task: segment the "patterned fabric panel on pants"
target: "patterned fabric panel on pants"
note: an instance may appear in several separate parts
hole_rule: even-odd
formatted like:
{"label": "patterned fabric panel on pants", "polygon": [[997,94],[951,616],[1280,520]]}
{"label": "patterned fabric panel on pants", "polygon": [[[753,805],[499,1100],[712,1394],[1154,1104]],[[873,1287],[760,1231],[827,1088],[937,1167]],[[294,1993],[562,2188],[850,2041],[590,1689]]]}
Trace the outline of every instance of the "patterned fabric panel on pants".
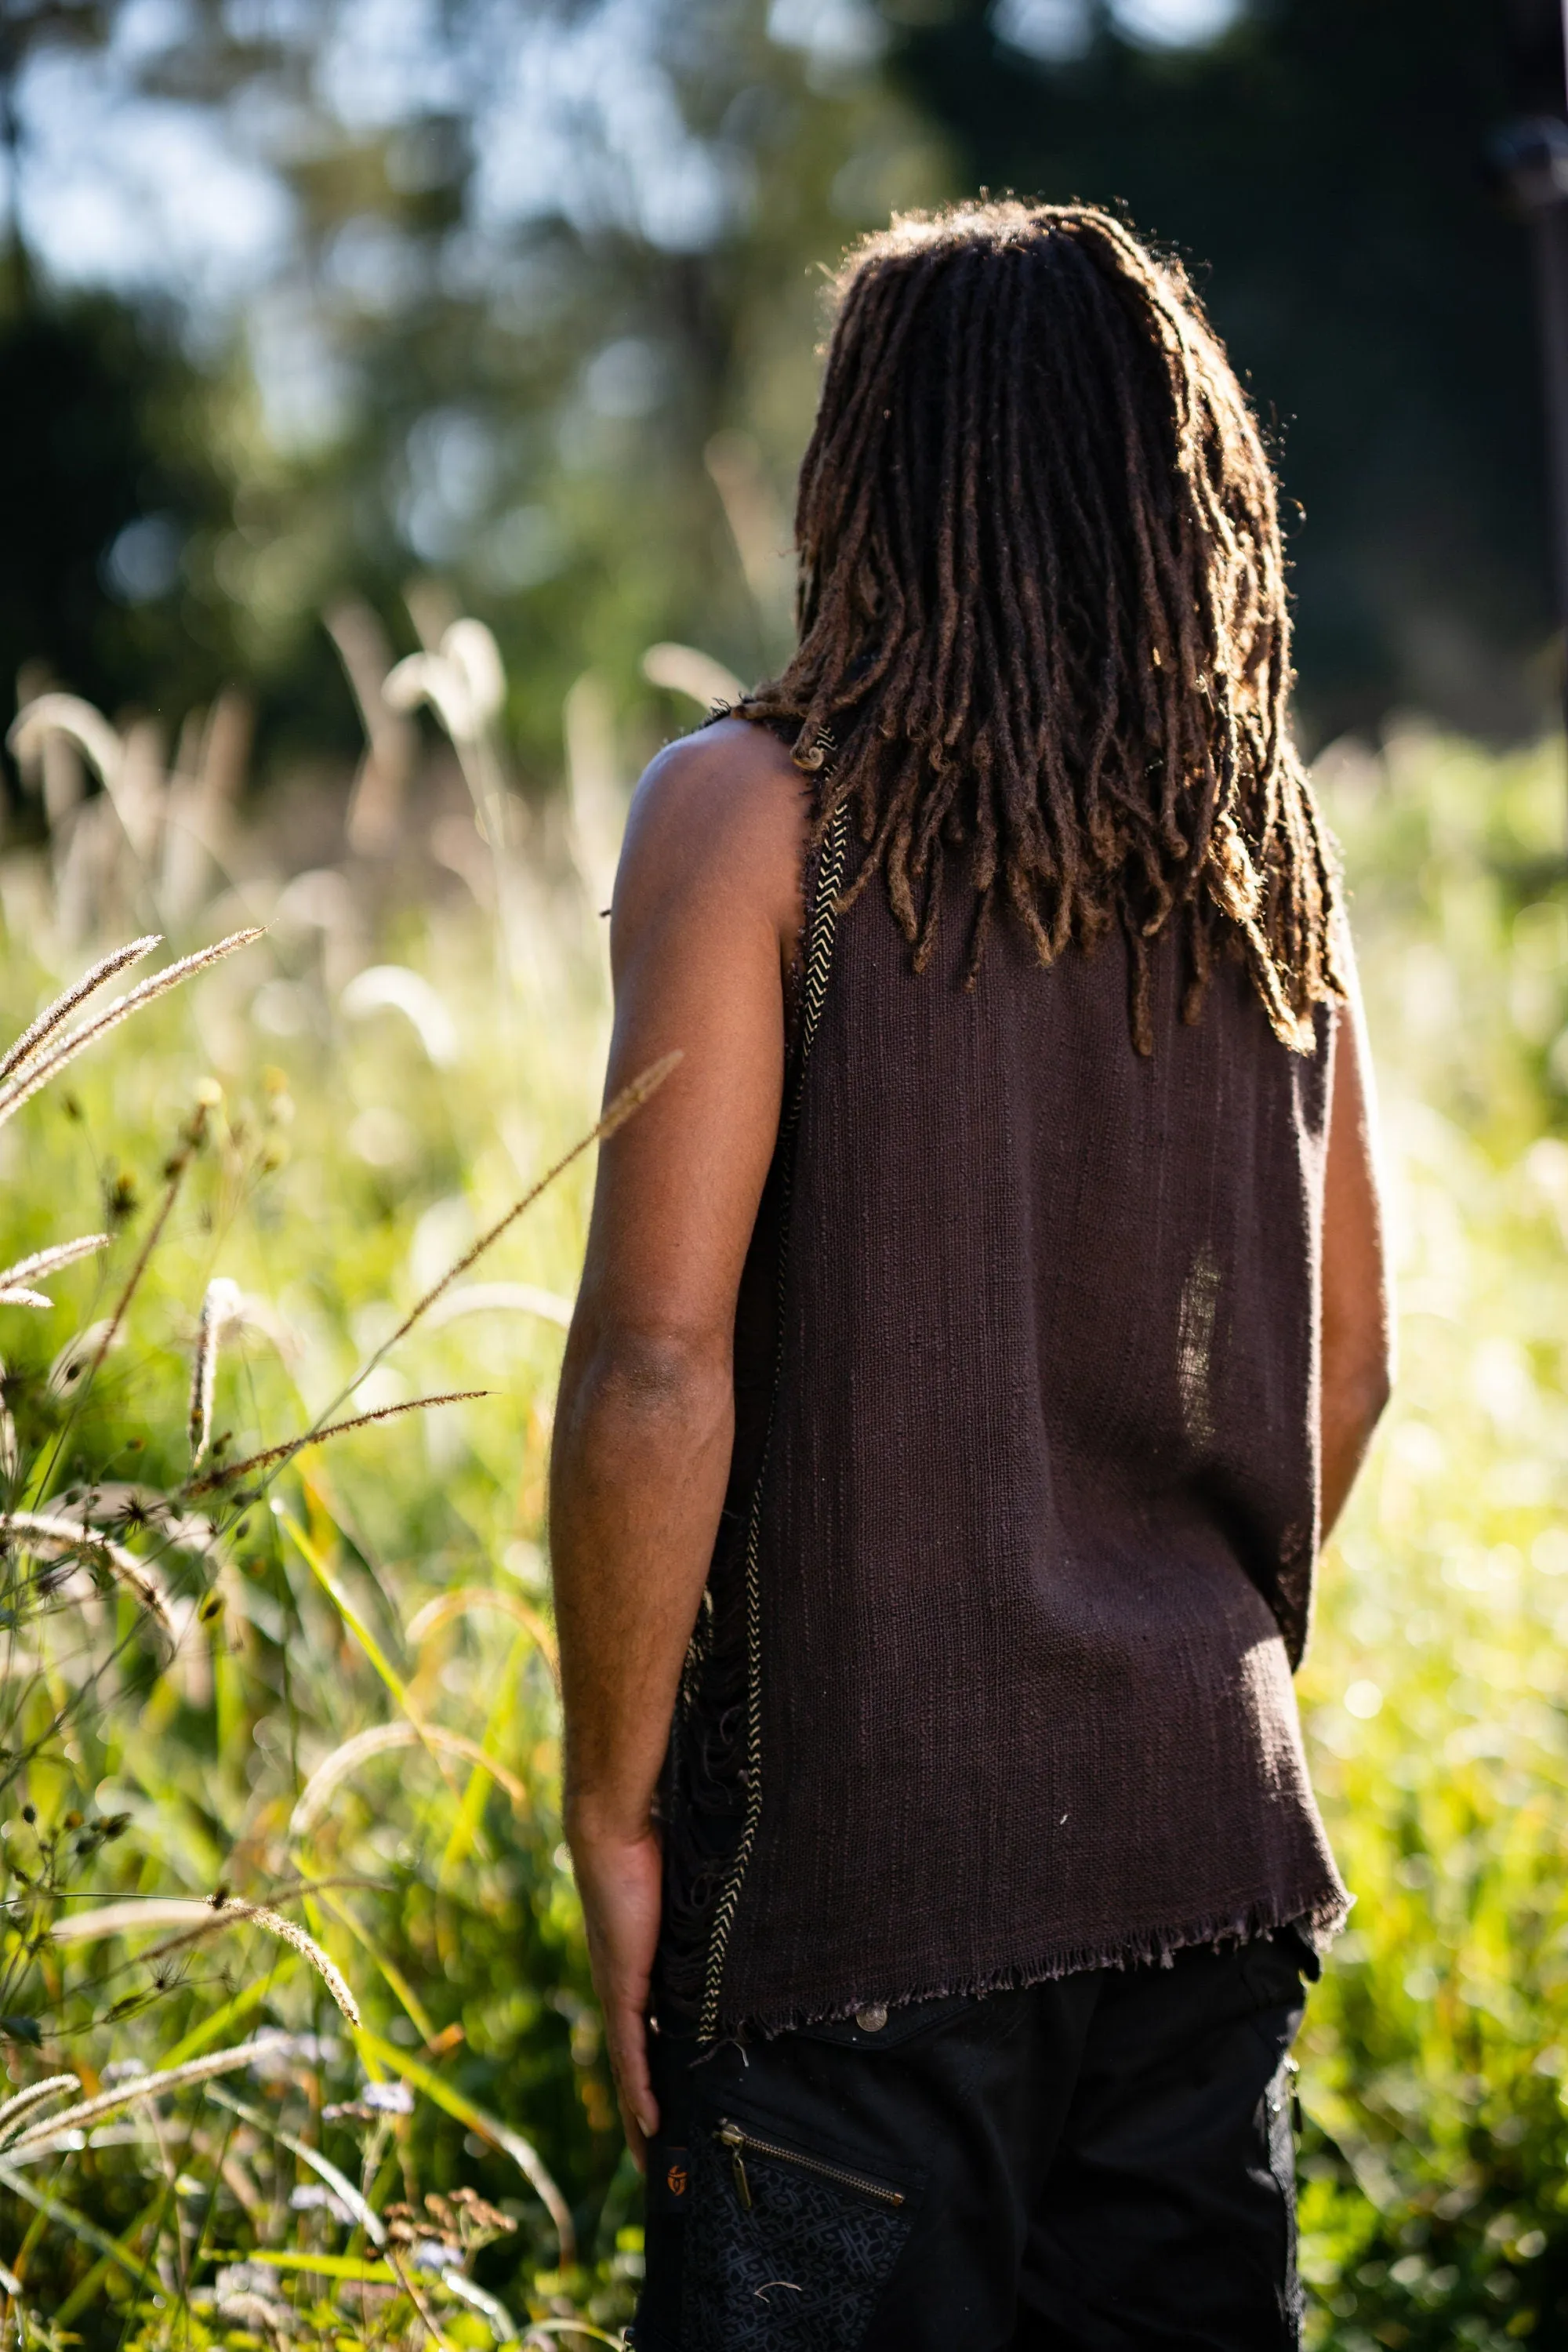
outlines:
{"label": "patterned fabric panel on pants", "polygon": [[855,2352],[910,2229],[910,2208],[889,2209],[785,2163],[751,2158],[745,2167],[752,2208],[742,2208],[726,2153],[710,2141],[699,2140],[691,2153],[683,2301],[683,2352]]}

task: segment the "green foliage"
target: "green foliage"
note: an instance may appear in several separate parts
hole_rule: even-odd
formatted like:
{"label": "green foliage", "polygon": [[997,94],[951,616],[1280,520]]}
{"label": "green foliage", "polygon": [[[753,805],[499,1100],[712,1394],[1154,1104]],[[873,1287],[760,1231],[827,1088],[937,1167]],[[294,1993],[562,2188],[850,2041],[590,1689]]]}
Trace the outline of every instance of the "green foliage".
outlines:
{"label": "green foliage", "polygon": [[[156,2136],[143,2113],[102,2126],[67,2172],[5,2168],[6,2239],[35,2311],[66,2315],[83,2342],[119,2345],[131,2305],[146,2306],[138,2342],[163,2344],[175,2310],[225,2331],[225,2293],[326,2309],[341,2338],[363,2285],[382,2342],[422,2330],[333,2189],[293,2148],[314,2146],[384,2212],[389,2196],[423,2216],[407,2259],[451,2342],[488,2343],[484,2294],[517,2317],[627,2315],[636,2207],[620,2147],[557,1814],[557,1721],[542,1578],[544,1454],[564,1308],[583,1234],[584,1167],[545,1193],[480,1273],[534,1286],[545,1316],[502,1294],[414,1334],[356,1387],[343,1412],[382,1412],[415,1396],[483,1386],[483,1400],[342,1439],[275,1474],[229,1475],[248,1456],[319,1423],[423,1292],[594,1119],[604,1014],[598,939],[576,940],[575,899],[541,937],[545,996],[499,981],[489,929],[452,908],[406,915],[384,943],[434,973],[460,1044],[450,1065],[427,999],[413,998],[441,1053],[396,1009],[345,1014],[290,923],[201,983],[196,1026],[168,1000],[143,1015],[133,1053],[109,1045],[12,1125],[1,1225],[7,1260],[113,1214],[108,1251],[47,1278],[52,1312],[5,1311],[8,1512],[0,1804],[0,1996],[17,2077],[76,2070],[89,2094],[115,2080],[110,2056],[166,2065],[258,2038],[246,2070],[169,2100]],[[193,1465],[187,1426],[202,1301],[216,1276],[235,1286],[217,1344],[209,1454]],[[427,2209],[458,2191],[489,2199],[504,2221],[450,2273],[482,2300],[462,2311]],[[267,1904],[316,1940],[356,1990],[363,2032],[335,2013],[315,1959],[244,1907]],[[128,1549],[163,1586],[172,1640],[102,1570],[100,1536]],[[394,1726],[405,1744],[352,1756],[309,1820],[293,1818],[306,1780],[366,1728]],[[41,992],[38,961],[12,937],[5,982],[19,1028]],[[173,1201],[115,1344],[92,1371],[106,1318]],[[150,1895],[190,1907],[143,1930],[91,1916]],[[80,1528],[80,1544],[26,1537],[21,1512]],[[420,1607],[447,1594],[458,1604],[420,1632]],[[28,2236],[28,2189],[55,2199]],[[563,2268],[558,2220],[579,2242]]]}
{"label": "green foliage", "polygon": [[[53,1309],[3,1308],[8,1495],[0,1969],[5,2063],[18,2087],[65,2072],[121,2104],[71,2138],[68,2082],[0,2153],[0,2259],[23,2283],[30,2345],[174,2347],[419,2342],[418,2297],[449,2344],[483,2346],[509,2323],[589,2321],[613,2340],[636,2293],[639,2198],[619,2143],[558,1815],[558,1726],[542,1581],[544,1459],[561,1328],[584,1240],[589,1168],[578,1161],[354,1388],[349,1412],[479,1387],[482,1400],[363,1429],[274,1468],[229,1478],[226,1467],[315,1425],[437,1279],[593,1119],[606,1014],[594,887],[534,882],[525,955],[509,966],[470,902],[437,891],[375,908],[352,860],[328,888],[255,884],[268,936],[155,1004],[0,1130],[4,1260],[108,1224],[108,1249],[43,1278]],[[1300,1691],[1316,1780],[1357,1908],[1312,2000],[1301,2049],[1303,2258],[1318,2352],[1557,2343],[1568,2314],[1568,1925],[1562,1832],[1567,1727],[1568,916],[1560,751],[1501,761],[1414,730],[1323,763],[1351,877],[1391,1169],[1404,1359],[1395,1404],[1323,1578],[1320,1622]],[[9,1029],[84,960],[56,944],[15,858],[2,870]],[[192,1467],[192,1367],[213,1282],[224,1282],[208,1444]],[[162,1578],[177,1639],[160,1635],[88,1538],[110,1537]],[[102,1366],[71,1377],[142,1255],[184,1154],[173,1206]],[[84,1540],[27,1551],[15,1516],[74,1513]],[[153,2096],[134,2066],[223,2068]],[[341,1970],[362,2022],[339,2014],[322,1962]],[[404,977],[344,991],[373,954]],[[91,1913],[156,1899],[142,1926]]]}
{"label": "green foliage", "polygon": [[[291,223],[265,294],[238,319],[205,310],[192,339],[211,374],[205,401],[79,402],[95,375],[97,348],[83,350],[62,425],[21,383],[13,411],[16,487],[29,535],[0,556],[0,676],[36,654],[113,709],[129,694],[121,645],[177,616],[195,645],[150,644],[143,677],[167,693],[205,694],[201,656],[226,635],[259,701],[263,764],[284,770],[346,741],[353,719],[319,620],[345,592],[364,599],[410,649],[402,593],[411,574],[435,572],[497,632],[513,679],[511,731],[536,776],[558,760],[556,716],[572,680],[592,662],[656,740],[673,714],[637,675],[645,647],[670,637],[701,645],[749,680],[780,656],[789,622],[789,487],[811,401],[820,278],[853,233],[945,191],[940,146],[865,58],[839,60],[770,34],[760,0],[688,0],[678,8],[492,7],[469,0],[419,13],[423,71],[382,55],[349,0],[267,16],[205,0],[120,47],[127,118],[152,100],[216,122],[276,181]],[[90,614],[93,642],[69,637],[53,606],[59,551],[33,543],[29,519],[57,509],[75,523],[88,487],[67,442],[118,457],[70,559],[91,577],[151,470],[143,424],[229,487],[225,517],[187,531],[174,491],[186,553],[162,600]],[[526,169],[542,130],[569,149],[548,187],[510,215],[496,188]],[[136,342],[137,321],[104,299],[93,331]],[[498,102],[533,89],[521,130]],[[22,316],[15,336],[41,340],[47,321]]]}
{"label": "green foliage", "polygon": [[1356,1908],[1312,2001],[1302,2049],[1304,2265],[1318,2294],[1313,2341],[1340,2351],[1560,2342],[1568,2321],[1568,1905],[1563,1887],[1563,1793],[1568,1776],[1568,1557],[1563,1465],[1568,1461],[1568,891],[1560,877],[1565,790],[1559,748],[1507,762],[1411,731],[1377,760],[1342,750],[1327,764],[1331,800],[1345,845],[1384,1109],[1401,1312],[1401,1363],[1394,1404],[1343,1532],[1325,1561],[1321,1621],[1300,1689],[1316,1782]]}

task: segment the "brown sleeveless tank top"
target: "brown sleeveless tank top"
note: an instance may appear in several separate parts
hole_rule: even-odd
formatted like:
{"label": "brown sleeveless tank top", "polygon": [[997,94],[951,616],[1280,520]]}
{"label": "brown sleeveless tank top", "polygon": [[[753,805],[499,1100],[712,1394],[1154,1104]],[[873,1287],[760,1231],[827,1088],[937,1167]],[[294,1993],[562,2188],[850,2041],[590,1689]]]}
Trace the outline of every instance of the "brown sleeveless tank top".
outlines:
{"label": "brown sleeveless tank top", "polygon": [[847,843],[837,832],[810,881],[803,990],[778,1149],[746,1269],[736,1336],[737,1437],[728,1504],[680,1698],[665,1789],[667,1887],[659,2003],[705,2035],[822,2020],[867,2005],[1024,1983],[1296,1923],[1320,1936],[1340,1924],[1346,1903],[1309,1788],[1290,1678],[1305,1641],[1317,1532],[1317,1345],[1322,1177],[1334,1022],[1320,1008],[1316,1055],[1293,1055],[1275,1037],[1242,965],[1222,962],[1195,1025],[1179,1020],[1180,949],[1163,942],[1154,956],[1156,1053],[1140,1058],[1129,1036],[1127,950],[1119,935],[1042,970],[1019,929],[997,921],[973,990],[962,985],[973,895],[952,872],[936,957],[919,977],[879,885],[833,918]]}

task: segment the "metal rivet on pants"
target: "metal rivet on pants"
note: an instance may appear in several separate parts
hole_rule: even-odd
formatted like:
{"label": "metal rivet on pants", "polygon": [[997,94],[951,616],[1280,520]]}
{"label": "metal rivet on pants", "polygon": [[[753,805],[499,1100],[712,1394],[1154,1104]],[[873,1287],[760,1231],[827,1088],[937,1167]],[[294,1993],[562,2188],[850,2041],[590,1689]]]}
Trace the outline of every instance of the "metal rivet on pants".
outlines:
{"label": "metal rivet on pants", "polygon": [[888,2011],[886,2006],[880,2003],[868,2003],[858,2010],[855,2016],[855,2022],[859,2029],[869,2033],[879,2032],[884,2028],[888,2021]]}

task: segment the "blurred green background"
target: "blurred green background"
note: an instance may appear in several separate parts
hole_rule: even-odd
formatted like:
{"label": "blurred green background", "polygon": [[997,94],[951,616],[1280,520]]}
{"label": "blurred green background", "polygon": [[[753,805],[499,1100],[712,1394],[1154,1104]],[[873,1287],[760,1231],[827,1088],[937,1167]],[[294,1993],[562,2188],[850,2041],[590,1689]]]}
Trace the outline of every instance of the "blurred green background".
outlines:
{"label": "blurred green background", "polygon": [[[1284,478],[1299,615],[1300,725],[1346,856],[1382,1091],[1402,1309],[1398,1396],[1325,1575],[1301,1703],[1325,1812],[1358,1905],[1312,2004],[1301,2051],[1303,2252],[1313,2345],[1336,2351],[1568,2342],[1568,1905],[1563,1895],[1568,1646],[1568,823],[1528,241],[1486,182],[1486,142],[1510,116],[1563,105],[1557,7],[1466,0],[14,0],[0,17],[5,242],[0,313],[0,677],[16,680],[0,866],[0,1045],[107,946],[156,929],[174,953],[256,922],[267,935],[108,1036],[0,1129],[0,1262],[103,1227],[107,1249],[44,1279],[47,1309],[1,1304],[0,2052],[16,2090],[64,2070],[113,2107],[34,2137],[0,2110],[0,2313],[26,2345],[235,2345],[617,2340],[640,2262],[637,2188],[619,2148],[558,1816],[542,1473],[592,1176],[584,1156],[378,1361],[408,1310],[595,1118],[608,1014],[602,922],[628,789],[649,752],[788,645],[790,483],[811,416],[823,272],[888,211],[985,187],[1112,203],[1188,261],[1258,402]],[[305,1431],[347,1389],[359,1413],[478,1388],[483,1398],[371,1426],[242,1483],[191,1479]],[[172,1633],[158,1635],[105,1566],[108,1534],[164,1579]],[[215,1294],[226,1301],[204,1463],[192,1465],[191,1387]],[[222,1893],[291,1921],[297,1941],[249,1916],[113,1910]],[[212,2083],[132,2095],[138,2072],[240,2049]],[[351,1986],[358,2026],[334,2006],[321,1954]]]}
{"label": "blurred green background", "polygon": [[1485,185],[1486,144],[1510,115],[1562,106],[1560,13],[1546,0],[12,0],[0,32],[0,102],[11,194],[0,343],[5,559],[0,572],[0,672],[40,660],[100,704],[183,710],[237,673],[261,698],[264,771],[354,744],[353,714],[320,620],[350,590],[406,646],[408,576],[434,571],[497,632],[512,679],[511,726],[533,769],[549,771],[561,694],[590,660],[647,732],[669,722],[637,677],[643,647],[668,637],[699,643],[743,676],[777,653],[787,615],[781,527],[811,402],[819,271],[891,208],[986,186],[1113,203],[1190,261],[1275,440],[1293,523],[1304,729],[1314,744],[1412,706],[1489,739],[1538,728],[1552,700],[1542,457],[1526,237]]}

